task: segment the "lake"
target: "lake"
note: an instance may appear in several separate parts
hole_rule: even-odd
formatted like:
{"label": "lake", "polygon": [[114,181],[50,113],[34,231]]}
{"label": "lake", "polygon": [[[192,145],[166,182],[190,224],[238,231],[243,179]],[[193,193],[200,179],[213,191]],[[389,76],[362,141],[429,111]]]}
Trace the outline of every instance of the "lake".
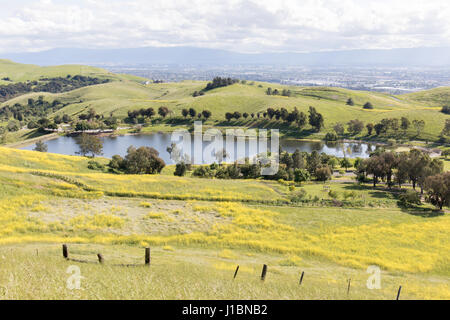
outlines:
{"label": "lake", "polygon": [[[160,153],[160,157],[168,164],[175,163],[170,159],[170,155],[166,149],[172,142],[170,133],[156,133],[152,134],[127,135],[112,137],[102,137],[103,143],[103,156],[109,158],[117,154],[125,157],[128,147],[132,145],[136,147],[147,146],[155,148]],[[281,150],[291,152],[298,150],[308,152],[316,151],[339,157],[344,157],[344,153],[349,158],[357,158],[355,157],[367,158],[371,152],[375,150],[376,146],[365,143],[341,142],[331,143],[294,140],[292,139],[280,139]],[[55,139],[49,140],[45,142],[48,147],[48,152],[67,155],[75,155],[78,150],[77,137],[66,136],[62,136]],[[254,156],[256,152],[249,152],[248,140],[245,147],[247,156]],[[212,163],[216,158],[207,156],[204,160],[205,163]],[[25,150],[34,150],[35,144],[21,148]],[[209,143],[203,143],[203,150],[207,147]],[[191,147],[193,150],[193,142]]]}

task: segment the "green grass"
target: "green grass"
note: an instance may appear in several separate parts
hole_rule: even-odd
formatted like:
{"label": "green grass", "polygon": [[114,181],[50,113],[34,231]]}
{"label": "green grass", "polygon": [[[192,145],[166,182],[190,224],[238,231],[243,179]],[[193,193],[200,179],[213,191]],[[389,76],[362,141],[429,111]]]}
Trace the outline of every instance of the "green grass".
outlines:
{"label": "green grass", "polygon": [[[303,260],[296,265],[290,265],[284,257],[272,255],[251,254],[239,251],[233,251],[234,258],[221,258],[220,250],[205,250],[189,249],[174,247],[171,252],[161,247],[152,247],[152,267],[119,267],[110,265],[117,263],[143,263],[144,249],[135,247],[123,246],[69,245],[69,253],[75,258],[89,260],[94,264],[88,264],[66,261],[62,258],[60,245],[35,244],[26,246],[20,245],[7,246],[0,248],[0,257],[2,264],[0,271],[0,299],[195,299],[383,299],[394,300],[397,294],[398,286],[402,285],[401,300],[430,298],[440,299],[449,297],[438,293],[449,282],[446,278],[415,275],[403,275],[387,272],[381,273],[381,289],[367,289],[366,282],[369,275],[363,270],[339,267],[322,262]],[[69,266],[79,266],[81,274],[80,290],[67,288],[67,281],[71,275]],[[262,264],[268,264],[268,273],[264,282],[259,280]],[[104,265],[95,264],[96,256],[100,251],[106,260]],[[241,268],[234,281],[233,276],[237,263]],[[300,274],[305,271],[302,285],[298,285]],[[351,279],[350,292],[347,296],[347,279]]]}

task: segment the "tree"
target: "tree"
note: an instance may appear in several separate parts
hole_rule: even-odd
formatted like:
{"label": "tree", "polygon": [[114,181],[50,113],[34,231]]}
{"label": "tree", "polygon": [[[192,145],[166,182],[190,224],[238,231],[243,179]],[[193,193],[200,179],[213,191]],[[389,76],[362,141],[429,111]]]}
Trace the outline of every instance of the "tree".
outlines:
{"label": "tree", "polygon": [[137,149],[131,145],[127,150],[127,154],[124,160],[125,171],[130,174],[151,174],[160,173],[165,166],[164,162],[159,156],[158,151],[153,148],[149,147],[141,147]]}
{"label": "tree", "polygon": [[189,110],[187,109],[182,109],[182,113],[181,111],[183,117],[186,118],[189,114]]}
{"label": "tree", "polygon": [[294,169],[301,169],[305,168],[305,162],[303,154],[297,149],[292,155],[293,164],[292,164]]}
{"label": "tree", "polygon": [[247,112],[244,112],[242,116],[245,118],[243,119],[247,119],[249,115]]}
{"label": "tree", "polygon": [[374,125],[372,123],[368,123],[366,126],[367,132],[368,130],[368,134],[369,136],[373,134],[372,133],[374,129]]}
{"label": "tree", "polygon": [[65,114],[64,114],[62,118],[62,121],[67,124],[68,123],[72,121],[71,117],[69,115]]}
{"label": "tree", "polygon": [[241,113],[237,111],[233,113],[233,117],[237,120],[241,117]]}
{"label": "tree", "polygon": [[196,110],[192,108],[189,109],[189,114],[191,118],[194,118],[197,114]]}
{"label": "tree", "polygon": [[102,154],[103,146],[103,142],[98,136],[85,134],[86,133],[82,133],[77,142],[78,145],[80,150],[76,153],[85,156],[89,154],[93,157],[95,157],[95,155],[100,155]]}
{"label": "tree", "polygon": [[177,163],[175,168],[174,175],[177,176],[185,176],[187,170],[187,166],[186,165],[184,162],[181,162]]}
{"label": "tree", "polygon": [[373,109],[374,108],[372,104],[370,102],[366,102],[363,107],[365,109]]}
{"label": "tree", "polygon": [[450,135],[450,119],[446,119],[445,125],[441,133],[442,136],[445,137],[449,137]]}
{"label": "tree", "polygon": [[202,111],[202,114],[206,121],[207,120],[211,117],[212,114],[211,111],[207,110],[203,110],[205,111]]}
{"label": "tree", "polygon": [[[154,109],[150,107],[151,108],[147,108],[143,113],[143,115],[151,119],[155,114],[155,113]],[[165,109],[164,112],[166,111]]]}
{"label": "tree", "polygon": [[414,205],[420,205],[421,203],[421,199],[420,194],[413,190],[407,190],[405,193],[400,195],[399,198],[399,202],[401,206],[406,207],[410,207]]}
{"label": "tree", "polygon": [[9,123],[8,121],[7,127],[6,127],[9,132],[12,132],[19,131],[20,127],[19,123],[17,121],[13,120],[12,119]]}
{"label": "tree", "polygon": [[294,181],[298,183],[301,183],[309,180],[310,179],[310,175],[308,171],[305,169],[301,169],[297,168],[295,169],[294,170]]}
{"label": "tree", "polygon": [[427,200],[441,210],[442,210],[443,206],[450,206],[450,172],[444,173],[428,177],[425,181],[425,189],[428,195]]}
{"label": "tree", "polygon": [[39,142],[38,140],[34,149],[34,151],[42,152],[46,152],[48,151],[48,147],[47,146],[43,141],[39,140]]}
{"label": "tree", "polygon": [[303,128],[306,125],[307,121],[307,117],[305,113],[301,112],[300,112],[298,116],[297,123],[299,128]]}
{"label": "tree", "polygon": [[342,136],[344,134],[345,130],[345,129],[342,123],[339,122],[337,123],[333,126],[333,128],[337,135]]}
{"label": "tree", "polygon": [[401,120],[401,124],[400,126],[401,128],[404,132],[405,135],[410,126],[410,122],[408,118],[404,117],[402,117]]}
{"label": "tree", "polygon": [[323,116],[319,113],[317,112],[315,108],[310,106],[309,109],[309,123],[316,131],[320,131],[323,128],[324,124],[324,120]]}
{"label": "tree", "polygon": [[338,139],[338,137],[336,133],[332,132],[328,132],[325,136],[325,141],[329,142],[333,141],[337,141]]}
{"label": "tree", "polygon": [[347,102],[345,103],[350,106],[354,106],[354,102],[352,98],[348,98]]}
{"label": "tree", "polygon": [[450,114],[450,106],[443,106],[441,112],[445,114]]}
{"label": "tree", "polygon": [[326,181],[331,179],[332,175],[330,168],[329,169],[328,165],[324,165],[316,169],[315,174],[317,181]]}
{"label": "tree", "polygon": [[417,133],[417,135],[418,137],[421,133],[425,126],[425,124],[424,120],[413,120],[413,122],[412,122],[415,129]]}
{"label": "tree", "polygon": [[164,118],[170,113],[170,111],[167,107],[163,106],[160,106],[158,110],[158,114]]}
{"label": "tree", "polygon": [[357,119],[353,120],[350,120],[348,123],[348,130],[352,135],[356,135],[360,133],[361,133],[364,128],[364,123],[361,121]]}
{"label": "tree", "polygon": [[349,167],[350,169],[352,166],[352,164],[348,158],[344,157],[340,162],[341,167],[345,168],[346,172],[347,171]]}
{"label": "tree", "polygon": [[231,121],[232,117],[233,119],[233,114],[229,112],[228,111],[225,115],[225,119],[226,117],[227,121]]}
{"label": "tree", "polygon": [[315,150],[313,152],[307,155],[307,170],[308,170],[310,174],[314,174],[316,171],[316,170],[321,164],[320,154]]}

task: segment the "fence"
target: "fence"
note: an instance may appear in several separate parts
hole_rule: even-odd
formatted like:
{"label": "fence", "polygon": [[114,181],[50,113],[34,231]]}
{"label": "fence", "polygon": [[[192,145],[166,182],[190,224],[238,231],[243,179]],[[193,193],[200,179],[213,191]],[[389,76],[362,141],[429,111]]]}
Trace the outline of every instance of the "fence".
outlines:
{"label": "fence", "polygon": [[[112,266],[132,267],[143,266],[150,266],[151,262],[151,252],[150,248],[145,248],[144,264],[112,264]],[[69,253],[68,246],[65,244],[62,245],[63,257],[68,261],[83,263],[95,263],[95,262],[84,260],[74,259],[69,257]],[[266,278],[268,270],[268,267],[265,263],[262,268],[260,279],[264,282]],[[104,259],[102,254],[98,252],[97,256],[99,264],[104,264]],[[351,294],[350,293],[351,285],[351,279],[347,279],[347,295]],[[302,271],[299,281],[299,285],[301,286],[305,275],[305,271]],[[402,286],[400,285],[397,292],[396,300],[399,300],[402,288]],[[239,265],[238,264],[234,273],[233,280],[237,277],[239,269]]]}

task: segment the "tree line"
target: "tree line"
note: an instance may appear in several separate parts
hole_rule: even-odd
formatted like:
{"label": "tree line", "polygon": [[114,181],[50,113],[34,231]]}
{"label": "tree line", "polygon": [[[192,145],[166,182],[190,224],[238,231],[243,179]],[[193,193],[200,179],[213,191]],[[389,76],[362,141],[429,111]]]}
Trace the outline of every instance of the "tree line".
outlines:
{"label": "tree line", "polygon": [[227,112],[225,115],[226,120],[230,121],[233,119],[239,120],[242,116],[246,120],[250,115],[252,119],[256,117],[259,118],[263,118],[273,120],[274,118],[278,121],[280,120],[289,124],[289,125],[296,124],[299,128],[303,128],[306,124],[308,122],[316,131],[320,131],[324,126],[324,119],[323,115],[318,112],[314,107],[309,107],[308,116],[305,113],[301,112],[295,107],[293,111],[289,112],[286,108],[275,109],[270,107],[264,112],[253,113],[249,114],[245,112],[242,115],[239,111],[231,112]]}
{"label": "tree line", "polygon": [[0,101],[6,101],[20,95],[32,92],[41,92],[60,93],[70,91],[79,88],[87,86],[100,84],[109,82],[109,79],[101,79],[93,77],[78,75],[75,76],[67,75],[67,77],[43,78],[38,81],[21,82],[4,85],[0,85]]}

